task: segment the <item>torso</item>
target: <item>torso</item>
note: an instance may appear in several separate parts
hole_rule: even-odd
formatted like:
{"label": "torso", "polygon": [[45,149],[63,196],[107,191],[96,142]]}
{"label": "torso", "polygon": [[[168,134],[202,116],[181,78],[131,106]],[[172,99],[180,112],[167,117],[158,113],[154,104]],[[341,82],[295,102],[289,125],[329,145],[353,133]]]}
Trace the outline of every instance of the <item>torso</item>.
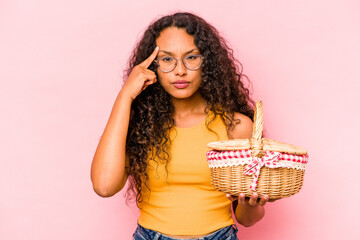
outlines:
{"label": "torso", "polygon": [[[193,114],[192,116],[189,115],[181,117],[175,117],[175,123],[174,125],[179,128],[190,128],[197,125],[202,122],[205,118],[207,114],[205,113],[200,113],[198,112],[197,114]],[[189,239],[200,238],[206,236],[211,233],[217,231],[218,229],[216,230],[205,234],[199,235],[178,235],[164,234],[163,232],[164,235],[169,237],[183,239]],[[229,139],[235,136],[239,138],[245,138],[247,137],[242,134],[238,134],[236,130],[231,132],[231,130],[227,132]],[[242,114],[236,114],[236,118],[237,117],[243,118]],[[241,136],[238,135],[243,135]]]}
{"label": "torso", "polygon": [[[203,120],[206,116],[206,114],[202,115],[204,116],[199,116],[195,118],[192,118],[189,122],[189,119],[181,121],[180,119],[176,120],[176,121],[175,125],[178,127],[190,127],[195,125]],[[207,234],[201,235],[171,235],[167,234],[165,235],[171,237],[175,238],[186,239],[200,238],[212,233],[212,232]],[[229,139],[233,138],[234,134],[236,135],[236,133],[232,132],[228,132]],[[241,115],[241,118],[245,117],[247,117],[242,114],[236,113],[236,117],[239,118]]]}

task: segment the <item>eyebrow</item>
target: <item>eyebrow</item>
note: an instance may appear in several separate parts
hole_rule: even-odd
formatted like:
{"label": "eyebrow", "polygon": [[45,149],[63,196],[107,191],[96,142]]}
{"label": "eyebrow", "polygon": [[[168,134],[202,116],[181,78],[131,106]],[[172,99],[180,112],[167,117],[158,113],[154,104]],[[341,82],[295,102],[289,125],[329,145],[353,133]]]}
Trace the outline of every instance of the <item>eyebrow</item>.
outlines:
{"label": "eyebrow", "polygon": [[[169,51],[164,50],[160,50],[160,52],[167,53],[165,54],[173,55],[173,53]],[[184,53],[186,54],[190,53],[194,51],[197,51],[199,49],[194,49],[190,50]]]}

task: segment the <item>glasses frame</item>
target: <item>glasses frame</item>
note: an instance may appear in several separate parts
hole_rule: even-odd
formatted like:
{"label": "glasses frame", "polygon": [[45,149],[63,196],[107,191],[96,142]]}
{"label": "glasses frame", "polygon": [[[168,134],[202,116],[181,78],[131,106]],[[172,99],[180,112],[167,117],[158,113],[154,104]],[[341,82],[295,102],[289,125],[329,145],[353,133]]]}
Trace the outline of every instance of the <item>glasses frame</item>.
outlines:
{"label": "glasses frame", "polygon": [[[184,57],[179,59],[174,57],[170,56],[161,57],[154,61],[156,64],[158,69],[163,72],[166,73],[171,72],[177,67],[178,61],[179,60],[181,60],[184,66],[189,70],[194,71],[200,68],[202,65],[204,58],[205,57],[200,54],[189,54],[185,56]],[[170,58],[175,59],[175,64],[172,70],[168,71],[165,71],[160,68],[158,61],[159,59],[163,59],[164,58]],[[201,58],[201,62],[199,66],[200,67],[194,68],[196,69],[191,69],[186,66],[184,59],[189,56],[200,56]]]}

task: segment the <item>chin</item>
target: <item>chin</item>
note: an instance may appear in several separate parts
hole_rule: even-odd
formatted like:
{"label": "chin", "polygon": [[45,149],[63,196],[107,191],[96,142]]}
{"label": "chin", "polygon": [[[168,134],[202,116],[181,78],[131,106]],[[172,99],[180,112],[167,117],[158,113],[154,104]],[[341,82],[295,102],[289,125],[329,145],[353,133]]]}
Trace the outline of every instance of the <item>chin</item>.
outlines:
{"label": "chin", "polygon": [[181,90],[183,91],[174,91],[168,92],[171,97],[177,99],[188,99],[193,97],[199,92],[197,91],[187,91]]}

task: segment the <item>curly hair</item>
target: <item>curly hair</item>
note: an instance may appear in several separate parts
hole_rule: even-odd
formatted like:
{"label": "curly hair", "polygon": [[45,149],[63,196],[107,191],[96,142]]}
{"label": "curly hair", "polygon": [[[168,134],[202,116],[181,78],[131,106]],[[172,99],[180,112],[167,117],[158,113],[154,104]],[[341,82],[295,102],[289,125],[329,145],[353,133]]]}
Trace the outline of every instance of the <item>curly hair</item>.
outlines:
{"label": "curly hair", "polygon": [[[242,72],[242,65],[234,58],[232,50],[214,27],[201,18],[189,12],[179,12],[174,14],[162,17],[151,24],[144,33],[134,49],[124,72],[124,82],[134,67],[144,61],[154,50],[156,46],[156,40],[162,30],[171,27],[181,28],[194,37],[194,42],[204,57],[204,61],[201,68],[202,72],[202,82],[200,86],[201,95],[206,101],[206,114],[210,110],[215,114],[207,124],[208,130],[211,123],[219,114],[229,130],[241,122],[234,119],[234,113],[239,112],[253,119],[254,111],[254,102],[250,97],[249,89],[243,84],[243,79],[249,80]],[[173,114],[174,108],[169,95],[157,81],[148,87],[135,98],[131,107],[131,115],[126,144],[126,150],[130,160],[126,168],[129,178],[128,194],[135,196],[137,204],[142,201],[142,191],[148,188],[147,184],[148,178],[147,170],[149,158],[157,157],[161,163],[167,164],[171,158],[170,147],[171,143],[170,136],[170,131],[174,124]],[[156,73],[156,66],[153,64],[148,68]]]}

